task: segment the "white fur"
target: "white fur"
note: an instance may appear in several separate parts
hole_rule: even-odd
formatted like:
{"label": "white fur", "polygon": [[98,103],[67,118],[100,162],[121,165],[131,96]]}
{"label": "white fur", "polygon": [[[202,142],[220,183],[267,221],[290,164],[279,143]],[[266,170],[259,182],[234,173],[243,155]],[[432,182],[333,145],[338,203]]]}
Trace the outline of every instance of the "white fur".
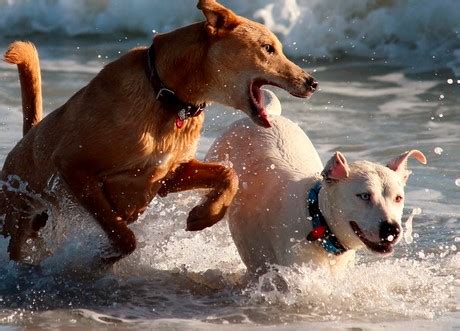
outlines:
{"label": "white fur", "polygon": [[270,115],[281,115],[282,107],[281,109],[281,104],[279,100],[273,92],[269,90],[265,89],[261,89],[264,94],[264,97],[265,107],[267,111]]}
{"label": "white fur", "polygon": [[[266,129],[255,125],[248,119],[239,120],[232,124],[226,132],[214,142],[206,157],[208,161],[230,161],[238,174],[240,183],[239,190],[229,210],[229,228],[242,260],[251,271],[265,271],[268,264],[291,265],[311,262],[317,265],[343,266],[354,259],[355,251],[365,246],[350,226],[350,221],[355,221],[370,241],[379,242],[379,226],[385,218],[400,227],[403,204],[394,202],[394,196],[404,194],[404,180],[398,173],[386,167],[366,161],[353,162],[349,167],[349,178],[332,183],[326,182],[321,176],[323,165],[317,152],[309,139],[299,126],[282,116],[271,116],[272,128]],[[319,197],[320,207],[331,229],[348,251],[338,256],[330,255],[316,242],[307,242],[306,237],[312,228],[306,204],[307,192],[319,179],[324,182]],[[365,203],[356,194],[369,191],[373,197],[373,203]]]}

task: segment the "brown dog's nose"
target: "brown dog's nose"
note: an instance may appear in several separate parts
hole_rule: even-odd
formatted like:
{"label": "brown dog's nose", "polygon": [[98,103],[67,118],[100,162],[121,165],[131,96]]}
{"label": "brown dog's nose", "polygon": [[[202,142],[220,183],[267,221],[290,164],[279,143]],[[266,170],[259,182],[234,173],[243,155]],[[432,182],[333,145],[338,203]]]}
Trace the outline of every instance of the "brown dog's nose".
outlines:
{"label": "brown dog's nose", "polygon": [[398,238],[401,232],[401,228],[399,224],[391,223],[386,221],[381,223],[379,232],[379,236],[382,241],[390,241],[388,242],[394,241]]}
{"label": "brown dog's nose", "polygon": [[318,83],[314,77],[310,76],[306,81],[306,85],[310,88],[314,90],[316,90],[318,86]]}

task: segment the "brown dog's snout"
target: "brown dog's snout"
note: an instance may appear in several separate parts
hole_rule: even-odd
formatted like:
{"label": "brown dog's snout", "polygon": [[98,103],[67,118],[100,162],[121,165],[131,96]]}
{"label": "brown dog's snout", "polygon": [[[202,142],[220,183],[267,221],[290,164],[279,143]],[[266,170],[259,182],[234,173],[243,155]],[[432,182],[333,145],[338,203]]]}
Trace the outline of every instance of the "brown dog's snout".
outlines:
{"label": "brown dog's snout", "polygon": [[306,80],[305,85],[313,92],[318,88],[318,84],[317,80],[313,77],[312,76],[308,76]]}
{"label": "brown dog's snout", "polygon": [[399,224],[395,223],[391,223],[387,221],[385,221],[381,223],[379,231],[379,236],[382,241],[389,241],[389,242],[397,240],[401,232],[401,227]]}

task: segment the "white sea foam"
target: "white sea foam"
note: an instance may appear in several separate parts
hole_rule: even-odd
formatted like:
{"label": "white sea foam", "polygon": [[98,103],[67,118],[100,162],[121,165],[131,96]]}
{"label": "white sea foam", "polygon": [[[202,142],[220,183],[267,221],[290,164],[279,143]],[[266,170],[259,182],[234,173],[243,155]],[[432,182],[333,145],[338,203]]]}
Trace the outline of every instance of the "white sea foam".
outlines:
{"label": "white sea foam", "polygon": [[[430,320],[455,310],[454,306],[456,274],[459,264],[459,254],[449,248],[440,259],[438,254],[425,253],[423,258],[388,258],[375,261],[360,261],[340,274],[331,274],[329,270],[306,265],[291,267],[279,267],[253,283],[245,275],[245,268],[240,259],[224,222],[208,230],[197,233],[187,233],[183,229],[187,211],[200,200],[196,194],[182,194],[163,200],[155,200],[141,221],[132,226],[138,239],[139,246],[136,252],[116,265],[113,274],[109,274],[96,281],[88,291],[96,291],[103,302],[112,300],[110,293],[106,291],[107,283],[114,287],[114,301],[135,290],[138,302],[152,303],[154,313],[139,308],[130,310],[123,306],[114,305],[96,313],[86,310],[77,311],[83,318],[102,323],[126,323],[128,316],[157,319],[157,314],[180,318],[187,303],[193,307],[211,292],[216,290],[230,300],[227,306],[202,306],[191,308],[195,319],[201,315],[213,317],[221,322],[232,316],[258,323],[264,322],[262,316],[251,316],[249,307],[261,311],[274,308],[272,318],[282,320],[292,315],[300,315],[302,320],[319,321],[346,321],[363,319],[379,323],[390,320],[426,319]],[[39,298],[45,305],[52,306],[54,300],[85,300],[85,292],[77,296],[70,290],[61,293],[54,274],[70,273],[75,280],[75,269],[84,270],[77,275],[85,276],[84,269],[91,275],[95,275],[96,270],[90,267],[84,257],[95,253],[94,248],[105,240],[95,234],[94,223],[84,212],[66,210],[67,220],[73,223],[71,233],[65,246],[43,264],[36,284],[27,276],[27,292],[32,299],[46,289],[47,295]],[[0,278],[4,284],[15,284],[22,271],[7,263],[1,266],[3,272]],[[15,291],[0,287],[5,295],[4,300],[14,300]],[[70,288],[79,285],[68,278],[64,284]],[[161,300],[168,302],[166,311],[162,310]],[[182,298],[176,294],[184,291],[188,294]]]}
{"label": "white sea foam", "polygon": [[[232,0],[221,1],[239,14],[261,21],[282,38],[287,54],[301,58],[312,56],[318,58],[333,57],[339,52],[368,58],[403,59],[410,60],[414,67],[430,65],[436,66],[448,64],[459,77],[460,73],[460,13],[457,0],[429,0],[409,1],[403,0],[385,1],[363,0],[344,1],[328,0]],[[188,0],[175,0],[166,2],[159,0],[88,0],[76,2],[72,0],[0,0],[0,30],[3,36],[16,37],[36,32],[75,36],[85,34],[109,34],[113,33],[117,36],[134,33],[149,36],[154,31],[163,31],[195,21],[203,19],[202,15],[195,7],[195,2]],[[414,57],[418,60],[414,64]]]}

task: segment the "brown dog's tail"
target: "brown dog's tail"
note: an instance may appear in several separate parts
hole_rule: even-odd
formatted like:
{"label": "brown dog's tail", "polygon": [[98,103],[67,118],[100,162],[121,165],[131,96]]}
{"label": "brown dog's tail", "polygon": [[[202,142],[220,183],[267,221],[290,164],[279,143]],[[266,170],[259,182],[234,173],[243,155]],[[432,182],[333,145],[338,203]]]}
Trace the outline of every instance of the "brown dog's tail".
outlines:
{"label": "brown dog's tail", "polygon": [[8,63],[17,65],[19,74],[22,94],[23,118],[23,135],[25,135],[30,129],[41,121],[42,117],[42,103],[41,78],[39,60],[37,51],[34,45],[29,42],[16,41],[10,45],[4,56],[4,60]]}

